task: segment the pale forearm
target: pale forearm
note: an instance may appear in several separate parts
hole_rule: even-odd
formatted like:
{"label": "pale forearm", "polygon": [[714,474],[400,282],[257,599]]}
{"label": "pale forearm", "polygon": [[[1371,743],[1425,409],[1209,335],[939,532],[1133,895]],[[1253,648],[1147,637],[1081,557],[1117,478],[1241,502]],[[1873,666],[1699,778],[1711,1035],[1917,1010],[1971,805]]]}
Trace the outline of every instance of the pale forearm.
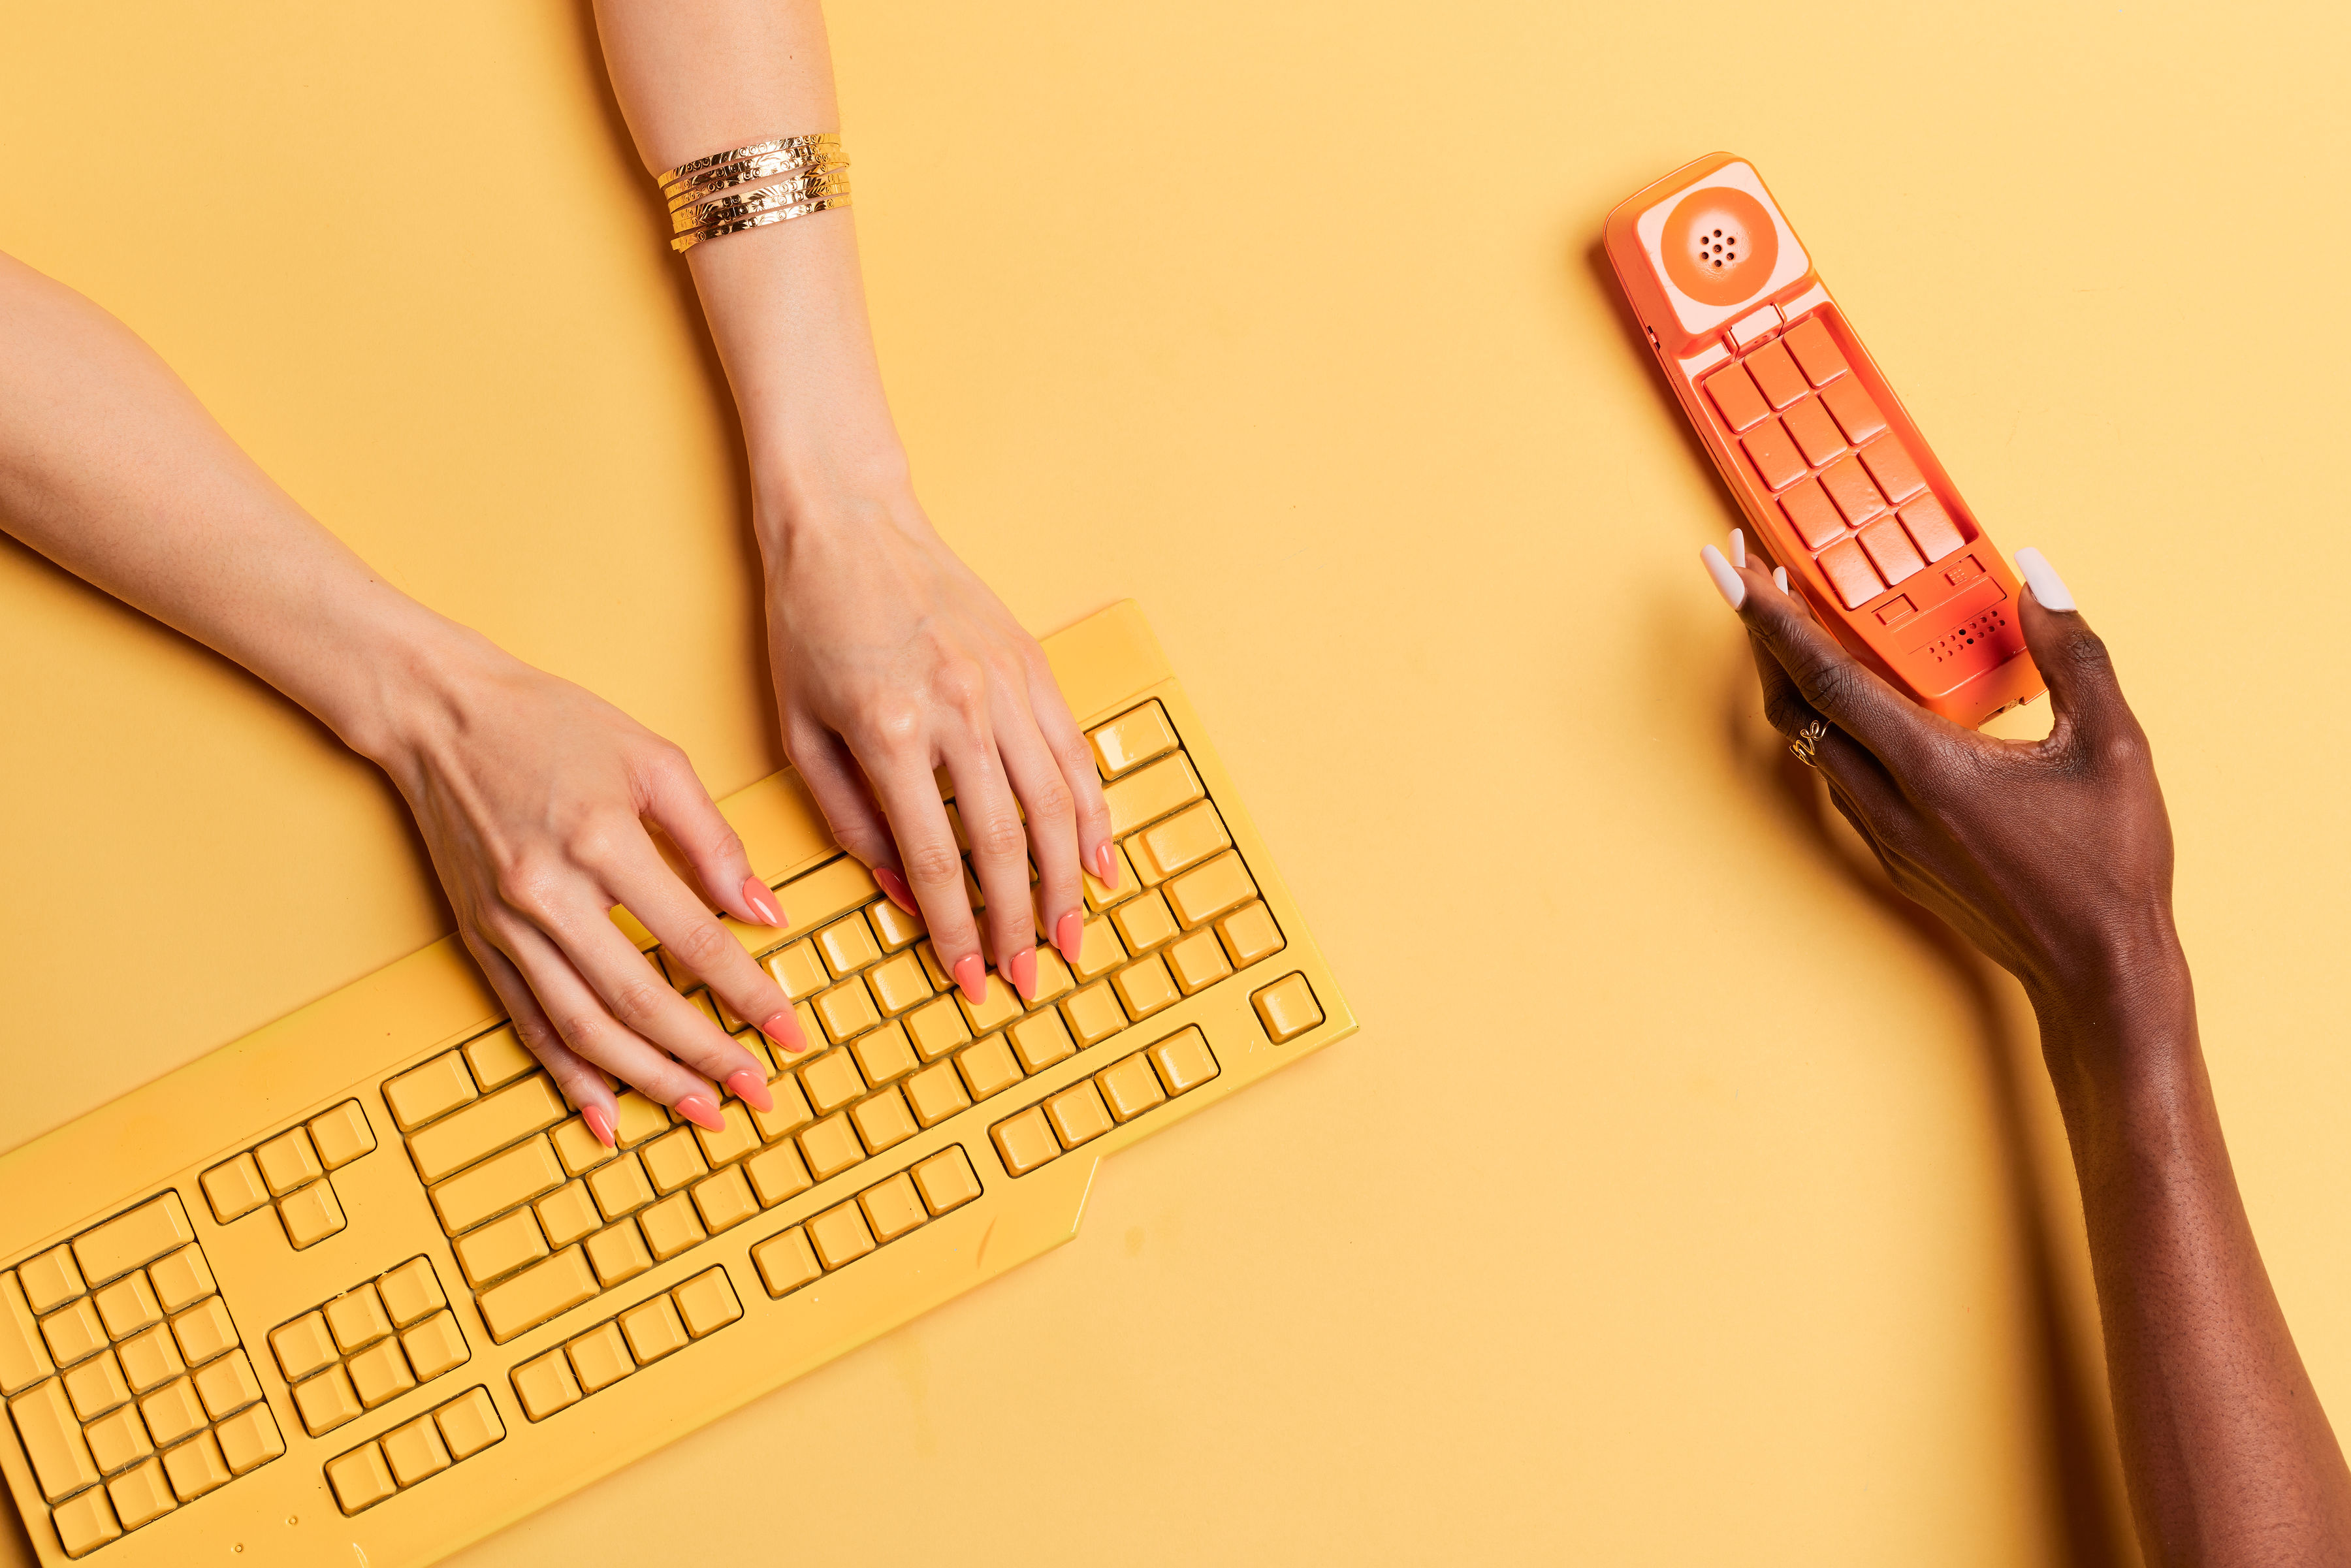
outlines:
{"label": "pale forearm", "polygon": [[0,527],[77,574],[236,661],[308,708],[360,749],[380,757],[389,746],[400,694],[463,632],[386,583],[259,471],[147,345],[93,303],[11,258],[0,258]]}
{"label": "pale forearm", "polygon": [[2124,1461],[2142,1535],[2158,1561],[2219,1563],[2335,1561],[2351,1544],[2341,1533],[2351,1514],[2351,1480],[2273,1291],[2239,1194],[2199,1044],[2191,990],[2183,962],[2171,975],[2147,974],[2086,1018],[2051,1019],[2044,1034],[2080,1179]]}

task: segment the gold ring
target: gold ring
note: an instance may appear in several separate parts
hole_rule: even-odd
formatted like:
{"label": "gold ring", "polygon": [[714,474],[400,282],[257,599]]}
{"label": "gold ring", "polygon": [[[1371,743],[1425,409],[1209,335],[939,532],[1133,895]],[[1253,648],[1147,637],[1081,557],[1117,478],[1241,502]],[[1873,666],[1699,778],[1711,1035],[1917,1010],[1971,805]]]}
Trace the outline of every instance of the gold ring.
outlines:
{"label": "gold ring", "polygon": [[828,155],[840,144],[840,132],[830,131],[769,139],[707,155],[670,169],[655,176],[657,184],[669,193],[672,187],[704,171],[739,161],[788,152],[803,158],[821,152]]}
{"label": "gold ring", "polygon": [[1794,757],[1809,768],[1816,767],[1815,758],[1818,743],[1828,734],[1828,727],[1823,721],[1816,718],[1808,722],[1790,744],[1790,750]]}

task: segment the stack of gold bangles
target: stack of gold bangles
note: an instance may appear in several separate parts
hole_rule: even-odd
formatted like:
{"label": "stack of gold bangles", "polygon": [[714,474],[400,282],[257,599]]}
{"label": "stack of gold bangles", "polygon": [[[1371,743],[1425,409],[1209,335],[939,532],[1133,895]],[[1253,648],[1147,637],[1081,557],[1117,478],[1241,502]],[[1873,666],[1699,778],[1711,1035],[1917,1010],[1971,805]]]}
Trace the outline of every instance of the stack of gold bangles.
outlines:
{"label": "stack of gold bangles", "polygon": [[772,139],[710,154],[669,170],[657,177],[674,221],[673,249],[683,253],[704,241],[850,204],[850,190],[837,131]]}

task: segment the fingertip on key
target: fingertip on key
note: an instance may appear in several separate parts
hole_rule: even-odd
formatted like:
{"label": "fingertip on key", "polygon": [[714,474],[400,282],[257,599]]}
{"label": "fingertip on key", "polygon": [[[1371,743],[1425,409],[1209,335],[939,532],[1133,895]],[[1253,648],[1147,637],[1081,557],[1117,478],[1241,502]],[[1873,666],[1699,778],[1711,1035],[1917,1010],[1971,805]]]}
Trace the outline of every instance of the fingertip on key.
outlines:
{"label": "fingertip on key", "polygon": [[611,1111],[600,1105],[590,1104],[582,1108],[582,1119],[593,1135],[607,1148],[616,1147],[616,1125]]}
{"label": "fingertip on key", "polygon": [[1117,859],[1113,843],[1106,839],[1095,851],[1095,875],[1106,889],[1115,890],[1119,883]]}
{"label": "fingertip on key", "polygon": [[672,1108],[694,1124],[714,1133],[726,1131],[725,1120],[715,1104],[707,1098],[697,1094],[682,1097]]}
{"label": "fingertip on key", "polygon": [[789,1051],[798,1053],[806,1049],[806,1039],[799,1020],[789,1009],[776,1012],[759,1025],[762,1034]]}
{"label": "fingertip on key", "polygon": [[754,1068],[745,1068],[729,1076],[724,1084],[727,1091],[757,1111],[763,1113],[771,1112],[775,1105],[764,1076]]}
{"label": "fingertip on key", "polygon": [[1067,913],[1056,925],[1054,936],[1054,945],[1065,958],[1072,962],[1078,959],[1083,938],[1083,919],[1077,912]]}
{"label": "fingertip on key", "polygon": [[1031,946],[1013,954],[1005,967],[1005,973],[1024,1002],[1034,1002],[1037,989],[1037,960],[1035,948]]}
{"label": "fingertip on key", "polygon": [[891,903],[908,915],[917,915],[918,911],[912,896],[910,888],[897,871],[890,866],[874,866],[872,873]]}
{"label": "fingertip on key", "polygon": [[967,999],[976,1005],[986,999],[986,967],[979,954],[971,954],[956,963],[952,971],[954,978]]}
{"label": "fingertip on key", "polygon": [[745,901],[763,922],[770,927],[782,928],[786,921],[770,891],[756,875],[746,877],[741,892]]}

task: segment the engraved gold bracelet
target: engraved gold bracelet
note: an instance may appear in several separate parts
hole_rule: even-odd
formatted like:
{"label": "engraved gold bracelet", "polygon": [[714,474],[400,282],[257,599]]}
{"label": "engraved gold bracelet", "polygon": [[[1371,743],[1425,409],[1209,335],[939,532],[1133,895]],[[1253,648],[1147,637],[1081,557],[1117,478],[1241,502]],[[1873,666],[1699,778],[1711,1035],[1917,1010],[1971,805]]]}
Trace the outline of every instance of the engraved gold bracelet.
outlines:
{"label": "engraved gold bracelet", "polygon": [[850,189],[845,176],[837,172],[810,172],[759,188],[715,195],[673,213],[674,232],[680,234],[821,196],[846,195]]}
{"label": "engraved gold bracelet", "polygon": [[849,196],[842,194],[838,196],[820,197],[799,204],[697,230],[672,240],[674,251],[684,252],[701,243],[753,228],[787,221],[836,208],[846,208],[850,204]]}
{"label": "engraved gold bracelet", "polygon": [[726,190],[768,179],[810,171],[847,168],[846,161],[839,158],[836,152],[831,154],[806,154],[775,153],[742,160],[708,169],[667,190],[669,207],[673,210]]}
{"label": "engraved gold bracelet", "polygon": [[706,241],[851,204],[846,160],[841,156],[839,133],[830,131],[768,139],[694,159],[657,176],[673,221],[672,250],[682,253]]}
{"label": "engraved gold bracelet", "polygon": [[771,139],[707,155],[675,167],[655,176],[656,183],[667,192],[707,170],[736,162],[780,153],[805,161],[837,154],[840,141],[839,132],[822,132]]}

